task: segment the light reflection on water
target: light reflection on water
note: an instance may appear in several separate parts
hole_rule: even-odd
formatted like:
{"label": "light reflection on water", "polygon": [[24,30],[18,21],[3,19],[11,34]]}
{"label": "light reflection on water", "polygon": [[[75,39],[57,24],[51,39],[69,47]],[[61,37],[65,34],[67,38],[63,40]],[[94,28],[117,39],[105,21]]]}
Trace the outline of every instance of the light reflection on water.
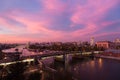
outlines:
{"label": "light reflection on water", "polygon": [[100,57],[98,60],[99,67],[101,70],[103,63],[103,61]]}
{"label": "light reflection on water", "polygon": [[[120,75],[119,77],[120,71],[120,62],[118,61],[108,59],[96,58],[95,59],[91,59],[82,61],[79,61],[81,60],[73,62],[76,64],[67,64],[67,70],[65,70],[65,66],[63,64],[55,65],[55,69],[59,72],[54,75],[54,80],[120,80]],[[47,80],[50,80],[48,77]],[[50,75],[49,77],[51,77]]]}

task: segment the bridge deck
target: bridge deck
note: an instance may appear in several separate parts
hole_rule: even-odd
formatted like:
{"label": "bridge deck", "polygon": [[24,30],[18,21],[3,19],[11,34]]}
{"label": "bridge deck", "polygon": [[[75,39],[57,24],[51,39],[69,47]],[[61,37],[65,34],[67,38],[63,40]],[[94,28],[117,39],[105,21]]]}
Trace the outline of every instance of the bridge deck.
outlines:
{"label": "bridge deck", "polygon": [[[27,62],[28,60],[28,63],[30,59],[33,60],[35,58],[40,58],[45,57],[56,56],[61,55],[70,54],[79,53],[77,52],[70,52],[64,51],[60,51],[58,52],[52,52],[45,54],[37,54],[26,56],[20,56],[20,60],[18,61],[13,61],[9,59],[10,60],[0,60],[0,65],[3,65],[12,64],[16,62],[25,62],[23,61]],[[20,55],[21,55],[21,54],[20,53]]]}

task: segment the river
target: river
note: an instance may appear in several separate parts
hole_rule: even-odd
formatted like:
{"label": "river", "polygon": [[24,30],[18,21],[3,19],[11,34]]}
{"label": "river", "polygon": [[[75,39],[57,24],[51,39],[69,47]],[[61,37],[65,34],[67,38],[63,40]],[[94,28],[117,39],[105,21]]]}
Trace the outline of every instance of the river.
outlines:
{"label": "river", "polygon": [[50,75],[47,79],[46,77],[46,80],[52,80],[50,79],[59,80],[120,80],[120,61],[109,59],[96,58],[92,59],[89,59],[81,61],[80,60],[76,61],[73,62],[66,66],[68,67],[65,70],[65,66],[61,64],[54,64],[54,68],[59,72],[52,75],[51,74],[50,72],[49,76]]}

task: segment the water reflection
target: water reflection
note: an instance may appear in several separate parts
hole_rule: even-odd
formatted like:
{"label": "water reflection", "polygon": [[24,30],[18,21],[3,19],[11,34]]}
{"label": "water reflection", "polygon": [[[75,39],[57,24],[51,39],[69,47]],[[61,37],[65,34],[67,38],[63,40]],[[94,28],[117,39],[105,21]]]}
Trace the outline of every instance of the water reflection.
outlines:
{"label": "water reflection", "polygon": [[103,63],[102,58],[99,58],[98,61],[99,67],[101,70]]}
{"label": "water reflection", "polygon": [[[120,62],[112,60],[109,60],[109,64],[107,59],[98,58],[96,59],[92,59],[81,61],[80,60],[75,62],[75,64],[67,64],[67,69],[66,69],[64,64],[62,64],[58,63],[54,64],[54,67],[58,72],[54,74],[54,79],[52,77],[52,80],[115,80],[120,80],[119,73],[120,75]],[[107,70],[106,68],[109,67],[109,73],[106,74]],[[46,79],[47,80],[51,80],[50,78],[52,76],[48,76],[50,77]],[[114,66],[113,64],[114,62]]]}
{"label": "water reflection", "polygon": [[95,61],[93,59],[91,62],[90,60],[90,64],[91,68],[94,68],[95,66]]}

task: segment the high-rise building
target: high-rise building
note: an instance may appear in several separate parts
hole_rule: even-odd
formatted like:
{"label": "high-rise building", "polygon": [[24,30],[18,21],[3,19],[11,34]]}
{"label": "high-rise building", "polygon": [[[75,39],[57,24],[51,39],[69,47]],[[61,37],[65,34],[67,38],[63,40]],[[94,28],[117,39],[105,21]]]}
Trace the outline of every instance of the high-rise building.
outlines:
{"label": "high-rise building", "polygon": [[91,37],[90,41],[90,45],[93,46],[94,46],[94,37]]}
{"label": "high-rise building", "polygon": [[115,39],[114,43],[115,42],[116,43],[120,43],[120,39],[119,38]]}
{"label": "high-rise building", "polygon": [[120,47],[120,39],[118,38],[114,40],[115,48],[119,49]]}
{"label": "high-rise building", "polygon": [[27,49],[29,49],[30,43],[29,41],[26,46],[27,46]]}

